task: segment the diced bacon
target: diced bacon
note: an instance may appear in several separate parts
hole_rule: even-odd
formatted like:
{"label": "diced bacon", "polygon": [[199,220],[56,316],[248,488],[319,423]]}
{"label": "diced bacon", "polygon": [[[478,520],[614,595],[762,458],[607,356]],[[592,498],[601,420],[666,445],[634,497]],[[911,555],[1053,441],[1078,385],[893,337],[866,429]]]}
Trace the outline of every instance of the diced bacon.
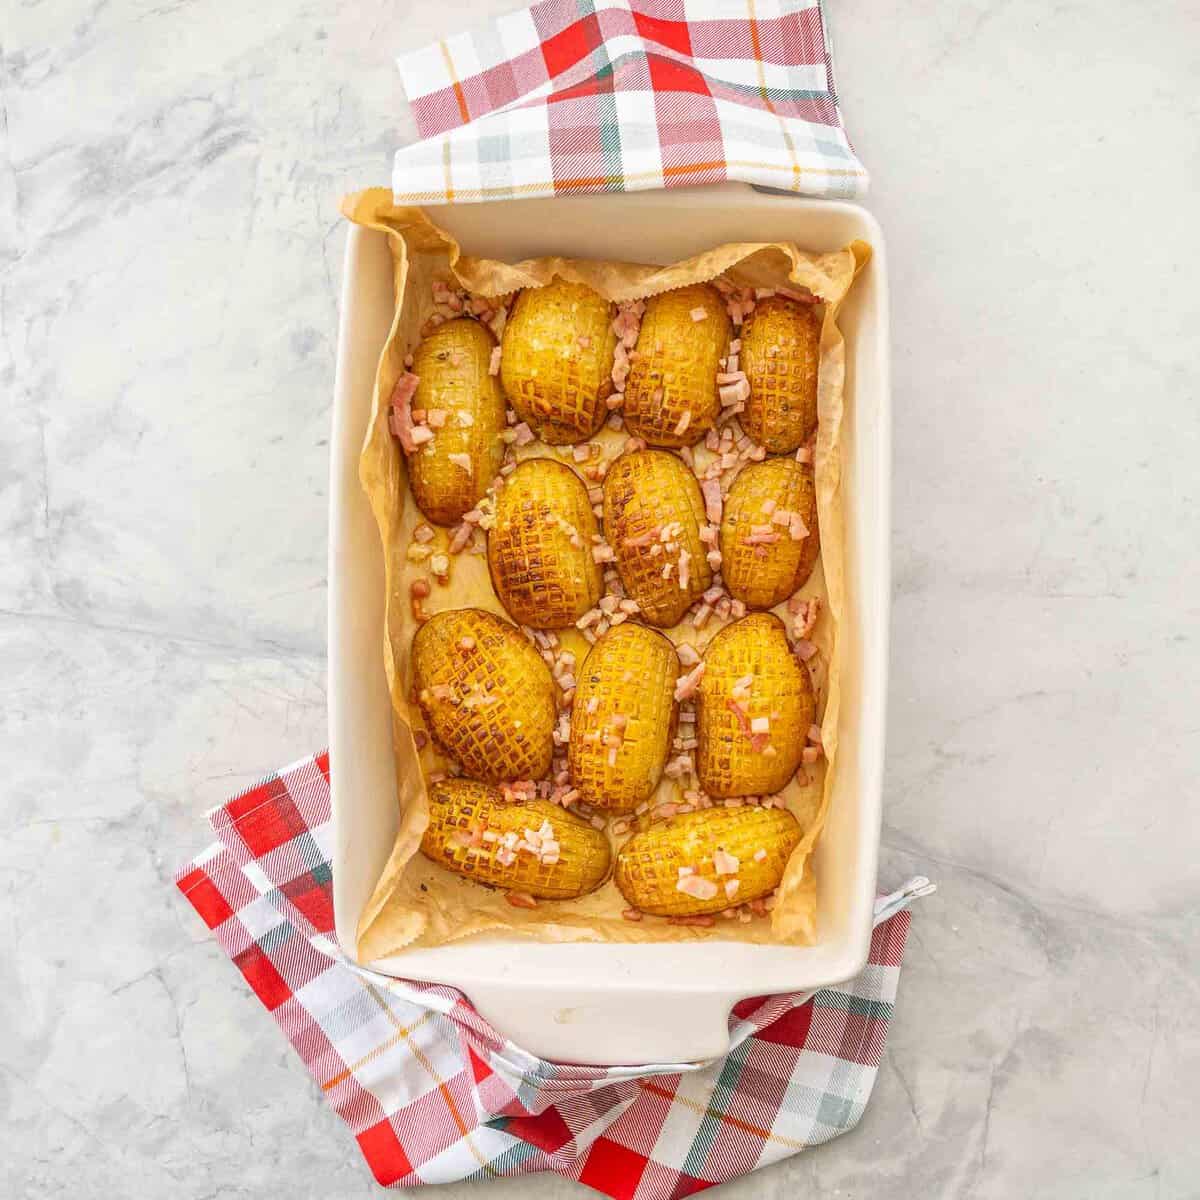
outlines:
{"label": "diced bacon", "polygon": [[721,553],[718,549],[714,549],[707,552],[706,557],[708,564],[712,570],[719,570],[723,561],[723,557]]}
{"label": "diced bacon", "polygon": [[640,548],[649,546],[659,541],[661,533],[660,528],[656,527],[637,535],[628,535],[623,538],[622,544],[627,548]]}
{"label": "diced bacon", "polygon": [[802,752],[802,762],[807,765],[814,764],[820,760],[823,749],[819,746],[806,746]]}
{"label": "diced bacon", "polygon": [[740,884],[739,879],[727,879],[724,884],[725,893],[727,898],[732,900],[735,896],[739,888]]}
{"label": "diced bacon", "polygon": [[718,389],[721,405],[726,407],[743,403],[750,397],[750,385],[744,374],[739,372],[740,378],[735,381],[720,385]]}
{"label": "diced bacon", "polygon": [[695,695],[705,670],[705,663],[701,660],[694,668],[676,682],[674,697],[677,702],[685,700]]}
{"label": "diced bacon", "polygon": [[795,456],[795,461],[802,464],[811,463],[813,460],[813,454],[812,449],[808,446],[802,446],[797,449]]}
{"label": "diced bacon", "polygon": [[756,527],[743,539],[745,545],[766,545],[773,544],[782,540],[783,534],[770,530],[764,530],[760,527]]}
{"label": "diced bacon", "polygon": [[445,409],[429,409],[426,415],[426,422],[431,428],[436,429],[442,428],[445,426],[448,414]]}
{"label": "diced bacon", "polygon": [[413,427],[411,411],[411,402],[419,383],[419,377],[407,370],[398,379],[391,397],[391,413],[389,417],[389,425],[393,434],[397,437],[406,453],[412,453],[416,448],[411,439]]}
{"label": "diced bacon", "polygon": [[809,742],[818,745],[822,745],[822,732],[819,725],[813,724],[809,728],[807,736]]}
{"label": "diced bacon", "polygon": [[692,624],[694,628],[698,630],[703,629],[711,617],[714,610],[711,604],[705,602],[698,606],[692,616]]}
{"label": "diced bacon", "polygon": [[603,543],[592,547],[592,553],[593,561],[598,564],[615,561],[615,553],[611,547]]}
{"label": "diced bacon", "polygon": [[730,614],[734,620],[739,620],[746,615],[746,607],[744,602],[734,598],[730,603]]}
{"label": "diced bacon", "polygon": [[674,428],[674,432],[676,436],[682,436],[687,429],[690,423],[692,414],[690,410],[685,410]]}
{"label": "diced bacon", "polygon": [[506,901],[512,906],[516,908],[531,910],[537,908],[537,902],[529,893],[510,892],[505,895]]}
{"label": "diced bacon", "polygon": [[678,645],[677,650],[678,656],[682,665],[686,667],[691,667],[700,661],[700,654],[689,642],[683,642]]}
{"label": "diced bacon", "polygon": [[449,571],[449,559],[447,555],[443,554],[434,554],[430,560],[430,567],[435,576],[442,577],[446,576]]}
{"label": "diced bacon", "polygon": [[602,616],[601,610],[597,608],[592,608],[583,614],[575,623],[577,628],[581,630],[585,630],[599,621]]}
{"label": "diced bacon", "polygon": [[712,855],[714,868],[718,875],[731,875],[737,873],[740,865],[738,858],[722,849],[718,848]]}
{"label": "diced bacon", "polygon": [[467,546],[474,534],[474,527],[464,521],[456,527],[448,548],[449,554],[458,554]]}
{"label": "diced bacon", "polygon": [[794,651],[796,655],[801,661],[806,662],[810,661],[818,653],[818,649],[815,644],[806,639],[798,639],[794,645]]}
{"label": "diced bacon", "polygon": [[458,467],[469,474],[472,472],[472,465],[470,455],[466,453],[452,453],[447,456],[449,462]]}
{"label": "diced bacon", "polygon": [[491,352],[488,370],[491,376],[495,376],[499,375],[501,366],[501,357],[502,351],[500,345],[496,345]]}
{"label": "diced bacon", "polygon": [[723,505],[720,482],[716,479],[705,479],[701,484],[701,490],[705,505],[706,517],[709,522],[719,525],[722,519]]}
{"label": "diced bacon", "polygon": [[820,298],[810,293],[804,293],[788,287],[781,287],[777,289],[778,294],[792,300],[802,303],[814,304],[820,302]]}
{"label": "diced bacon", "polygon": [[424,578],[414,579],[410,584],[410,606],[413,618],[418,621],[423,621],[428,618],[423,609],[422,601],[430,595],[431,591],[429,582]]}
{"label": "diced bacon", "polygon": [[424,544],[432,541],[436,536],[432,528],[427,523],[419,523],[414,529],[413,536],[414,541]]}
{"label": "diced bacon", "polygon": [[810,532],[799,513],[793,513],[789,522],[789,535],[793,541],[802,541],[808,537]]}
{"label": "diced bacon", "polygon": [[689,874],[678,879],[675,890],[702,901],[707,901],[715,897],[718,892],[718,885],[713,881],[694,874]]}
{"label": "diced bacon", "polygon": [[756,734],[769,732],[770,726],[770,719],[766,716],[760,716],[752,719],[750,723],[751,732]]}
{"label": "diced bacon", "polygon": [[434,440],[434,434],[433,430],[423,425],[417,425],[412,428],[410,435],[410,442],[414,449]]}
{"label": "diced bacon", "polygon": [[643,914],[639,911],[635,909],[624,909],[621,914],[622,918],[628,921],[635,922],[640,922],[643,918]]}

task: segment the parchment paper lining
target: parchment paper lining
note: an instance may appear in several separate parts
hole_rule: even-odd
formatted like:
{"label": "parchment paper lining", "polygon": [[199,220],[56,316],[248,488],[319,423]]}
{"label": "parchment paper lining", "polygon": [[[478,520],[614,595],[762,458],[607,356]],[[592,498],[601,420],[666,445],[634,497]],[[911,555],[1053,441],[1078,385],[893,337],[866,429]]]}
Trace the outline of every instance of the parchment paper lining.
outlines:
{"label": "parchment paper lining", "polygon": [[[365,962],[409,946],[434,946],[488,931],[509,932],[544,942],[584,941],[645,942],[710,939],[807,944],[816,939],[816,884],[809,859],[825,818],[836,767],[840,672],[837,631],[844,604],[844,545],[840,439],[843,409],[844,343],[836,323],[837,309],[870,256],[870,246],[858,241],[835,253],[809,254],[790,243],[728,244],[668,267],[554,258],[505,263],[464,254],[452,237],[435,227],[420,209],[394,207],[387,189],[372,189],[344,199],[343,212],[352,221],[386,233],[393,258],[396,313],[377,371],[370,422],[360,461],[360,478],[378,522],[384,552],[387,596],[382,648],[392,703],[400,825],[391,855],[360,920],[357,951]],[[804,287],[824,300],[818,399],[819,425],[815,461],[822,556],[801,595],[822,597],[822,616],[812,637],[819,650],[813,677],[820,687],[819,719],[826,758],[808,769],[810,785],[789,784],[782,796],[806,832],[788,864],[771,917],[743,923],[718,917],[712,929],[671,925],[653,916],[633,924],[619,915],[628,906],[611,882],[580,900],[540,903],[535,911],[512,908],[501,892],[466,881],[429,862],[418,850],[429,813],[423,774],[443,769],[444,762],[431,745],[418,753],[412,729],[424,727],[419,709],[408,700],[411,683],[409,648],[416,626],[409,602],[409,582],[429,577],[428,564],[411,564],[404,554],[422,514],[409,499],[403,454],[387,428],[387,401],[433,305],[431,286],[434,278],[456,283],[481,296],[496,297],[549,282],[555,275],[587,284],[611,300],[635,299],[724,274],[738,285]],[[425,612],[468,606],[484,608],[508,619],[492,588],[484,555],[453,556],[450,584],[433,587]],[[701,649],[722,624],[714,617],[699,637],[687,620],[667,634]],[[549,456],[572,465],[571,447],[550,447],[538,442],[519,451],[519,457]],[[605,429],[595,439],[610,460],[618,453],[627,433]],[[565,630],[559,637],[581,664],[589,646],[580,633]],[[653,803],[679,799],[677,784],[664,778]],[[445,550],[449,531],[439,530],[435,549]],[[701,468],[709,452],[698,449],[697,462]],[[775,610],[787,621],[785,604]]]}

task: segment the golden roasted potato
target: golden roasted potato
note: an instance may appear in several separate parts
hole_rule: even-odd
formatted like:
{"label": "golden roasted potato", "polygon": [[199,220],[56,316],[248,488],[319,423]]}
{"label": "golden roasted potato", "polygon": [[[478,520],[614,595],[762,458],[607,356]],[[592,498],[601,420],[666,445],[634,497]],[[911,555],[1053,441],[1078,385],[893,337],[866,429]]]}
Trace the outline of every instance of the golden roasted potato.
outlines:
{"label": "golden roasted potato", "polygon": [[652,445],[672,447],[695,444],[713,426],[721,407],[716,377],[720,359],[727,355],[732,326],[720,293],[709,284],[695,284],[648,298],[624,395],[623,415],[628,429]]}
{"label": "golden roasted potato", "polygon": [[600,531],[584,484],[571,468],[550,458],[525,459],[509,476],[497,496],[494,522],[487,539],[488,562],[495,590],[504,607],[518,623],[541,629],[558,629],[570,626],[599,600],[603,589],[602,569],[593,556],[593,536]]}
{"label": "golden roasted potato", "polygon": [[802,834],[794,816],[785,809],[744,806],[737,808],[711,808],[680,814],[653,825],[629,839],[618,852],[614,879],[619,890],[634,908],[654,915],[671,916],[709,914],[767,895],[778,886],[791,853]]}
{"label": "golden roasted potato", "polygon": [[650,797],[660,780],[674,735],[677,715],[673,692],[679,672],[679,658],[669,638],[643,626],[626,623],[611,628],[593,646],[579,670],[572,712],[568,762],[572,783],[593,806],[625,812]]}
{"label": "golden roasted potato", "polygon": [[489,781],[539,779],[549,770],[553,751],[552,736],[556,720],[555,685],[546,663],[515,626],[481,609],[454,609],[437,613],[418,629],[411,644],[414,682],[419,704],[434,738],[471,776]]}
{"label": "golden roasted potato", "polygon": [[409,482],[418,507],[431,522],[444,526],[455,523],[479,501],[498,473],[505,448],[499,437],[506,424],[506,404],[497,379],[488,373],[494,340],[489,330],[474,320],[462,318],[444,322],[423,339],[414,352],[413,370],[419,381],[411,402],[413,414],[425,413],[425,423],[434,436],[408,455]]}
{"label": "golden roasted potato", "polygon": [[772,613],[756,613],[727,626],[715,635],[704,653],[705,669],[698,688],[696,764],[701,787],[709,795],[717,798],[773,794],[784,787],[797,769],[815,713],[815,700],[808,671],[792,654],[783,623]]}
{"label": "golden roasted potato", "polygon": [[712,574],[698,529],[705,520],[705,507],[695,475],[676,455],[665,451],[647,450],[623,454],[611,465],[603,484],[603,525],[626,593],[639,604],[641,618],[653,625],[666,628],[677,624],[694,601],[710,586]]}
{"label": "golden roasted potato", "polygon": [[588,286],[557,279],[544,286],[524,289],[517,298],[502,338],[501,378],[510,402],[523,420],[548,444],[563,444],[584,441],[597,432],[608,415],[605,399],[615,390],[612,375],[617,337],[612,327],[614,306]]}
{"label": "golden roasted potato", "polygon": [[605,834],[561,807],[544,800],[505,801],[497,787],[465,779],[449,779],[434,784],[430,790],[430,819],[420,846],[427,858],[458,874],[487,886],[513,890],[542,899],[572,899],[595,889],[609,873],[611,850]]}
{"label": "golden roasted potato", "polygon": [[750,385],[750,394],[740,419],[744,431],[770,453],[790,453],[806,442],[818,427],[817,392],[821,320],[813,305],[778,295],[760,300],[742,328],[739,364]]}
{"label": "golden roasted potato", "polygon": [[720,534],[723,579],[730,594],[751,609],[768,609],[788,598],[809,579],[820,550],[813,469],[786,456],[749,464],[739,473],[724,502]]}

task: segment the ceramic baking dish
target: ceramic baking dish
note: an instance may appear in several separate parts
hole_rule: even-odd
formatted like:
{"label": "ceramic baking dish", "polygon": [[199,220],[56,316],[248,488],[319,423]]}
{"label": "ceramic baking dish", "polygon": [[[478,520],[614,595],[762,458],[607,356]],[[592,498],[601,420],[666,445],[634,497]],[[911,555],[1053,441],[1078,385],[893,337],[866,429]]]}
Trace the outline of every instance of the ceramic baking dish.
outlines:
{"label": "ceramic baking dish", "polygon": [[[666,264],[726,242],[791,240],[809,250],[834,250],[859,237],[871,243],[875,255],[839,314],[847,348],[847,416],[844,434],[848,608],[840,633],[844,666],[837,778],[829,818],[815,855],[819,897],[819,941],[811,947],[758,946],[719,941],[652,945],[543,945],[496,937],[401,953],[368,965],[395,976],[444,982],[460,988],[494,1026],[533,1053],[562,1062],[626,1064],[696,1060],[724,1052],[731,1004],[748,995],[813,989],[854,976],[866,960],[871,930],[880,816],[889,608],[890,414],[886,269],[882,232],[861,206],[768,194],[734,184],[713,188],[429,208],[430,218],[454,234],[469,253],[510,260],[551,254]],[[358,458],[368,421],[374,376],[393,313],[391,260],[384,236],[353,226],[347,244],[331,447],[329,603],[329,707],[334,833],[333,861],[336,928],[342,947],[353,950],[357,922],[392,847],[397,820],[389,699],[383,668],[383,565],[377,530],[358,478]]]}

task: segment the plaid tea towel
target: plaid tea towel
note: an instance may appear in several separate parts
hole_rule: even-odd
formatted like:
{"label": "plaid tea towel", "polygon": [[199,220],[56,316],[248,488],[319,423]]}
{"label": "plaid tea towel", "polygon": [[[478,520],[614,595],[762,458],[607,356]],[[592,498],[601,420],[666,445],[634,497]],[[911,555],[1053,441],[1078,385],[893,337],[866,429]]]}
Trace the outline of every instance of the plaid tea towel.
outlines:
{"label": "plaid tea towel", "polygon": [[486,28],[453,36],[398,58],[400,73],[422,140],[397,152],[392,175],[396,204],[467,202],[576,193],[633,191],[735,180],[821,197],[854,198],[865,193],[868,178],[843,129],[833,74],[830,44],[820,0],[542,0],[525,10],[503,16]]}
{"label": "plaid tea towel", "polygon": [[674,1200],[831,1139],[858,1123],[871,1092],[890,1019],[909,919],[906,904],[933,889],[923,878],[878,903],[869,964],[854,982],[808,995],[750,997],[737,1004],[730,1016],[731,1050],[713,1062],[613,1068],[570,1066],[540,1060],[504,1039],[452,988],[389,978],[351,964],[334,941],[330,853],[332,839],[327,752],[288,767],[209,814],[219,840],[181,871],[175,881],[280,1027],[356,1140],[379,1184],[402,1187],[553,1171],[611,1196],[639,1200]]}

